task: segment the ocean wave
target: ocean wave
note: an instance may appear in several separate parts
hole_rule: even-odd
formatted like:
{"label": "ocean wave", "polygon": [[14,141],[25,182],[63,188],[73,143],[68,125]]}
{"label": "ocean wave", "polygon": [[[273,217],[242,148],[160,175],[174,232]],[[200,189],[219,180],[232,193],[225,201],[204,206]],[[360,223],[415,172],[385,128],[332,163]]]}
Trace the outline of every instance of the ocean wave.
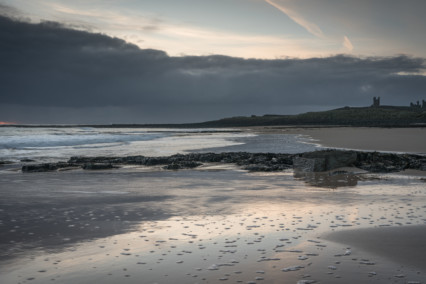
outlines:
{"label": "ocean wave", "polygon": [[148,141],[166,137],[172,135],[168,133],[150,133],[139,131],[132,132],[128,131],[101,131],[86,129],[70,129],[66,130],[48,129],[38,129],[38,131],[31,130],[27,131],[18,131],[21,133],[10,133],[7,135],[2,135],[0,143],[0,148],[5,149],[24,149],[45,148],[70,146],[77,147],[88,147],[88,145],[93,145],[98,144],[106,146],[113,143],[128,143],[136,141]]}

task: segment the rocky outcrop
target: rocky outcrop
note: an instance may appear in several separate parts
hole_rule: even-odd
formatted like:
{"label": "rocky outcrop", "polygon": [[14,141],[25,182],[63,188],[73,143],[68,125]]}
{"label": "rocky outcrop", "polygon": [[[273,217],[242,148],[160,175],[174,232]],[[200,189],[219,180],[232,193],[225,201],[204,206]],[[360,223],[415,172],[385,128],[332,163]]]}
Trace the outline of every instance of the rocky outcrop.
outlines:
{"label": "rocky outcrop", "polygon": [[378,172],[382,173],[402,171],[406,169],[412,169],[426,171],[426,156],[407,154],[400,154],[376,152],[347,151],[339,150],[324,150],[300,154],[295,156],[294,161],[294,167],[307,172],[318,172],[327,171],[341,167],[356,167],[371,172]]}
{"label": "rocky outcrop", "polygon": [[249,153],[245,152],[215,153],[201,153],[181,154],[164,157],[152,157],[138,156],[116,157],[71,157],[67,162],[40,164],[26,165],[22,167],[22,172],[33,172],[50,171],[68,167],[77,167],[94,170],[103,169],[111,169],[121,165],[130,165],[161,166],[165,169],[170,170],[175,170],[189,168],[195,168],[205,163],[228,163],[235,164],[246,170],[253,171],[281,171],[287,169],[293,168],[307,172],[322,172],[331,170],[342,167],[356,167],[371,172],[388,172],[401,171],[407,169],[426,170],[426,156],[403,154],[397,154],[374,152],[346,151],[339,150],[325,150],[298,154]]}
{"label": "rocky outcrop", "polygon": [[357,153],[353,151],[322,150],[324,151],[319,151],[304,153],[298,156],[295,156],[293,160],[293,166],[304,171],[309,172],[320,172],[327,171],[338,168],[343,167],[354,166],[357,160]]}
{"label": "rocky outcrop", "polygon": [[22,171],[25,172],[40,172],[55,171],[59,169],[75,167],[81,167],[81,165],[65,162],[60,162],[56,163],[48,163],[36,164],[26,165],[22,166]]}
{"label": "rocky outcrop", "polygon": [[182,162],[175,163],[177,162],[175,162],[171,164],[169,164],[163,167],[163,169],[172,170],[186,169],[191,168],[195,168],[202,165],[202,163],[191,161],[184,161]]}
{"label": "rocky outcrop", "polygon": [[12,164],[13,162],[5,160],[0,160],[0,166],[7,165],[8,164]]}
{"label": "rocky outcrop", "polygon": [[426,171],[426,156],[413,155],[409,154],[395,154],[391,153],[371,152],[357,152],[357,161],[354,166],[370,172],[381,172],[381,173],[401,171],[407,169],[413,169],[417,170]]}
{"label": "rocky outcrop", "polygon": [[82,165],[82,168],[86,170],[100,170],[116,168],[118,167],[114,166],[110,163],[87,163]]}
{"label": "rocky outcrop", "polygon": [[22,162],[35,162],[35,160],[26,158],[19,160]]}
{"label": "rocky outcrop", "polygon": [[257,168],[269,171],[276,171],[291,168],[293,163],[293,155],[289,154],[255,153],[239,152],[232,152],[228,153],[203,153],[179,154],[166,157],[151,157],[139,156],[117,157],[71,157],[67,163],[82,164],[91,163],[139,165],[150,166],[164,165],[166,169],[193,168],[199,166],[204,163],[231,163],[236,164],[244,168],[255,170]]}

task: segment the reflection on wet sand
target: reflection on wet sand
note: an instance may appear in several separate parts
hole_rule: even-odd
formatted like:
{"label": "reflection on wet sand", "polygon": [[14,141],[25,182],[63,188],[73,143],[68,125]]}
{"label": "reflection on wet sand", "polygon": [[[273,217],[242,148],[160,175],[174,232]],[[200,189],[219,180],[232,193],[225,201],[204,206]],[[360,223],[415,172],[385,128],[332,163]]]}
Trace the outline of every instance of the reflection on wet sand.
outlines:
{"label": "reflection on wet sand", "polygon": [[300,179],[304,181],[308,184],[312,186],[335,189],[339,187],[352,187],[358,185],[359,176],[353,173],[345,171],[321,172],[307,172],[299,170],[294,170],[294,176],[296,179]]}
{"label": "reflection on wet sand", "polygon": [[[278,173],[249,173],[235,169],[221,171],[201,170],[148,172],[133,168],[119,170],[88,173],[80,171],[19,176],[20,182],[15,182],[17,175],[6,177],[1,182],[1,245],[15,249],[3,253],[0,275],[3,283],[167,283],[387,283],[426,282],[426,272],[418,268],[324,240],[320,237],[328,232],[359,228],[408,226],[425,224],[426,215],[424,183],[417,177],[390,176],[386,179],[361,179],[352,186],[352,181],[343,183],[341,173],[324,177],[314,177],[322,187],[294,178],[292,172]],[[330,192],[330,185],[351,184],[343,187],[337,186]],[[50,243],[55,238],[59,241]]]}

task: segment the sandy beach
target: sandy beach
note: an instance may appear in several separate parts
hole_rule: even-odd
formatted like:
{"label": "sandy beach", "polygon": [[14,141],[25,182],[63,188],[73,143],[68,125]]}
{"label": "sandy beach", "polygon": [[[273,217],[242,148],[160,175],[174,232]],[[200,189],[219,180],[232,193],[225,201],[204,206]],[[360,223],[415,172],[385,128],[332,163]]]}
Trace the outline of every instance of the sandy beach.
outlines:
{"label": "sandy beach", "polygon": [[[5,283],[31,282],[82,283],[98,282],[109,283],[170,283],[171,279],[176,283],[249,283],[296,283],[301,280],[311,280],[320,283],[388,283],[390,278],[394,284],[426,280],[426,272],[415,266],[408,265],[404,258],[383,258],[373,250],[351,243],[350,239],[341,244],[328,241],[323,235],[333,231],[342,232],[348,229],[395,226],[403,235],[400,243],[407,256],[416,248],[408,242],[410,235],[405,235],[404,227],[424,224],[426,195],[423,182],[417,178],[370,176],[358,180],[356,186],[333,188],[319,187],[294,177],[292,173],[249,173],[233,168],[223,169],[211,166],[196,170],[172,171],[153,171],[149,169],[132,168],[93,172],[77,171],[3,176],[0,186],[2,193],[2,264],[1,276]],[[377,275],[371,276],[373,270]],[[402,278],[394,277],[403,274]]]}
{"label": "sandy beach", "polygon": [[325,239],[341,243],[347,246],[355,247],[371,253],[379,255],[397,262],[403,263],[407,266],[413,266],[422,269],[426,262],[426,225],[420,226],[388,227],[351,230],[343,231],[329,234],[324,236]]}
{"label": "sandy beach", "polygon": [[326,147],[374,151],[404,152],[405,153],[421,153],[426,154],[426,128],[380,128],[376,127],[372,128],[366,127],[318,127],[308,128],[286,127],[262,127],[260,128],[250,128],[256,132],[264,133],[300,134],[309,137],[315,142]]}
{"label": "sandy beach", "polygon": [[[110,170],[88,171],[82,169],[39,173],[23,173],[17,170],[0,170],[0,278],[3,283],[249,283],[426,283],[425,257],[426,192],[423,172],[380,174],[365,173],[332,175],[325,173],[296,174],[292,169],[281,172],[248,172],[235,165],[212,163],[193,169],[173,171],[159,167],[127,166]],[[280,142],[275,131],[271,139],[264,138],[271,144]],[[338,135],[340,129],[323,129],[329,134]],[[304,135],[309,131],[321,132],[320,128],[300,133]],[[399,131],[394,131],[395,139],[401,136]],[[342,142],[338,146],[343,148],[350,146]],[[261,137],[251,143],[261,143]]]}

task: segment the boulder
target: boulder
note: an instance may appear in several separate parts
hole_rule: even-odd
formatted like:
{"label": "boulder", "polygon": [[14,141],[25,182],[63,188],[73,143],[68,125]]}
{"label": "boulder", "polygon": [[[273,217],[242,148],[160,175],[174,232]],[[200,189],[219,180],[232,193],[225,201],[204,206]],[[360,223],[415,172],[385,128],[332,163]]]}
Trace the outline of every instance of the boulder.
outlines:
{"label": "boulder", "polygon": [[163,167],[163,169],[171,170],[175,170],[189,168],[194,168],[199,166],[203,164],[197,162],[191,161],[182,161],[180,162],[174,162]]}
{"label": "boulder", "polygon": [[115,167],[112,164],[108,163],[86,163],[88,164],[84,164],[82,168],[86,170],[98,170],[111,169]]}
{"label": "boulder", "polygon": [[300,155],[293,158],[293,168],[301,170],[307,172],[320,172],[327,171],[338,168],[343,167],[351,167],[356,163],[357,159],[357,153],[354,151],[328,150],[319,151],[304,153]]}
{"label": "boulder", "polygon": [[54,171],[58,169],[59,167],[54,163],[44,163],[42,164],[26,165],[22,166],[22,172],[41,172]]}
{"label": "boulder", "polygon": [[7,165],[7,164],[11,164],[14,162],[5,160],[0,160],[0,166]]}
{"label": "boulder", "polygon": [[23,158],[25,159],[22,159],[19,161],[24,162],[35,162],[35,160],[27,158]]}

